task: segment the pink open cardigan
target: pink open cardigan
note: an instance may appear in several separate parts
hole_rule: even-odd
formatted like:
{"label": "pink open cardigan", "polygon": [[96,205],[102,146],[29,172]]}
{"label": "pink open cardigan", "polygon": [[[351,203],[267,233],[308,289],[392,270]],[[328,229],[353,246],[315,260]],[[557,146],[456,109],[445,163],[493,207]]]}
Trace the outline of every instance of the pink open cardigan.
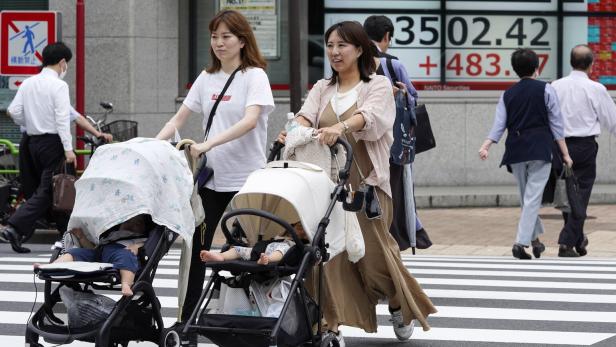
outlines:
{"label": "pink open cardigan", "polygon": [[[374,74],[370,76],[370,81],[361,85],[358,90],[357,109],[354,114],[361,114],[365,121],[364,129],[352,133],[356,141],[363,140],[366,146],[367,151],[374,168],[366,179],[366,183],[377,186],[391,197],[391,191],[389,180],[389,164],[390,148],[393,141],[392,130],[396,112],[391,83],[387,77]],[[310,121],[313,126],[318,125],[321,115],[336,92],[336,85],[328,85],[329,79],[320,79],[310,91],[307,98],[298,114]]]}

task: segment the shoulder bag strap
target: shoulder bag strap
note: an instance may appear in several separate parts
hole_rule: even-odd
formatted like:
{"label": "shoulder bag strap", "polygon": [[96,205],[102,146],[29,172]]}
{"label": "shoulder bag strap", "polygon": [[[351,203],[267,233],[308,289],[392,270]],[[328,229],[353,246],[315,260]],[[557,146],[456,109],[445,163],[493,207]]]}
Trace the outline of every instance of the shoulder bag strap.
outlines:
{"label": "shoulder bag strap", "polygon": [[392,84],[395,85],[395,83],[399,81],[394,68],[393,66],[392,59],[390,58],[386,58],[386,62],[387,68],[389,72],[390,76],[392,80]]}
{"label": "shoulder bag strap", "polygon": [[207,139],[212,123],[214,117],[218,106],[223,97],[234,78],[235,74],[242,68],[238,67],[237,69],[233,71],[219,95],[211,110],[206,128],[204,137],[204,141]]}
{"label": "shoulder bag strap", "polygon": [[[386,58],[387,69],[388,69],[392,82],[392,86],[396,86],[396,82],[399,82],[398,77],[393,66],[392,59],[390,58]],[[405,97],[406,105],[408,105],[408,93],[409,92],[405,93]]]}

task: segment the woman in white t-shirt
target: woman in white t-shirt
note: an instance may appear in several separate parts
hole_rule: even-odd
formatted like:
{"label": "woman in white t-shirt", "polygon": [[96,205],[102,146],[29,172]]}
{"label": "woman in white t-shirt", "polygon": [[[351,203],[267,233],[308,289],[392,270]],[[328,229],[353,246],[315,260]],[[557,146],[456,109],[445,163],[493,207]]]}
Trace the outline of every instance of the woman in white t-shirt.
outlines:
{"label": "woman in white t-shirt", "polygon": [[176,130],[182,127],[192,112],[204,114],[203,127],[205,131],[212,108],[231,74],[239,68],[218,106],[206,141],[191,146],[191,154],[195,157],[207,153],[207,163],[214,171],[213,178],[207,182],[205,190],[202,194],[205,213],[205,232],[195,233],[193,240],[193,251],[187,291],[182,313],[182,321],[186,320],[194,309],[203,285],[205,269],[199,257],[199,251],[210,249],[215,230],[227,205],[244,183],[251,172],[265,166],[266,160],[265,149],[268,114],[275,108],[268,78],[265,72],[266,63],[257,46],[254,34],[246,18],[237,11],[225,10],[218,13],[209,24],[211,35],[211,65],[198,76],[179,110],[156,136],[160,139],[170,139]]}

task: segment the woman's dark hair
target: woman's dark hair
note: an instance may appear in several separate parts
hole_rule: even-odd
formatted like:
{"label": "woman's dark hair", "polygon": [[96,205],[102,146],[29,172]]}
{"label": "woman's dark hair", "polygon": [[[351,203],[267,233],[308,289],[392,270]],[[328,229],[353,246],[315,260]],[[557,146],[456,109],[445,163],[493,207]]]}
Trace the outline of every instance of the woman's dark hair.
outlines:
{"label": "woman's dark hair", "polygon": [[[241,63],[240,68],[243,70],[249,67],[256,67],[265,69],[267,65],[266,61],[260,53],[254,34],[250,25],[244,16],[239,12],[232,10],[222,10],[209,22],[209,28],[210,32],[215,31],[221,23],[224,23],[234,35],[238,37],[245,45],[241,50]],[[216,56],[210,45],[211,65],[205,70],[209,73],[214,73],[219,71],[222,67],[221,62]]]}
{"label": "woman's dark hair", "polygon": [[[374,60],[374,56],[371,41],[360,23],[355,21],[344,21],[332,25],[326,32],[324,36],[326,46],[331,34],[336,30],[337,33],[344,42],[351,44],[361,49],[362,53],[357,60],[357,65],[360,75],[360,79],[365,82],[370,81],[370,76],[376,69],[376,64]],[[328,85],[335,85],[338,81],[338,74],[332,67],[332,76]]]}
{"label": "woman's dark hair", "polygon": [[593,53],[589,46],[581,44],[574,47],[571,51],[570,59],[570,63],[573,68],[577,70],[586,70],[592,65],[594,58]]}
{"label": "woman's dark hair", "polygon": [[42,58],[43,67],[48,66],[55,65],[59,63],[63,58],[68,63],[72,57],[72,52],[63,42],[59,41],[48,45],[43,49],[42,55],[43,59]]}
{"label": "woman's dark hair", "polygon": [[514,51],[511,58],[511,64],[513,68],[516,73],[520,78],[532,76],[536,69],[538,68],[539,64],[538,56],[536,54],[533,50],[525,48],[521,48]]}

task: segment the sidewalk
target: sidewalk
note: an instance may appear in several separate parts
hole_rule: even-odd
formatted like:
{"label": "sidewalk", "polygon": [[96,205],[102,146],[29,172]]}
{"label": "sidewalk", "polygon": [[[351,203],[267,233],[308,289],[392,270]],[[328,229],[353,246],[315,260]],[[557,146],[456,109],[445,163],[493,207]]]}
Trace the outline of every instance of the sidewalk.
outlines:
{"label": "sidewalk", "polygon": [[[463,255],[486,256],[511,256],[511,248],[515,238],[520,211],[519,207],[492,207],[488,208],[426,208],[418,210],[418,214],[434,245],[427,250],[417,250],[417,255]],[[588,254],[584,259],[591,257],[616,257],[616,205],[590,205],[588,209],[588,218],[585,224],[585,231],[589,239]],[[545,256],[557,256],[558,248],[558,236],[563,224],[562,217],[559,211],[551,207],[541,208],[540,214],[545,228],[545,234],[541,239],[547,247]],[[221,245],[225,242],[222,234],[219,230],[214,239],[214,245]],[[402,253],[411,254],[410,249]]]}
{"label": "sidewalk", "polygon": [[[426,250],[417,250],[417,254],[424,255],[466,255],[489,256],[511,256],[511,248],[515,238],[520,211],[519,207],[498,207],[496,208],[459,208],[437,209],[422,209],[418,210],[419,217],[433,242],[433,246]],[[585,232],[589,240],[588,253],[586,257],[616,257],[616,205],[590,205],[587,212],[589,217],[585,224]],[[541,208],[540,214],[545,230],[544,236],[540,238],[547,248],[544,256],[557,256],[558,248],[558,238],[563,222],[560,212],[552,207]]]}

